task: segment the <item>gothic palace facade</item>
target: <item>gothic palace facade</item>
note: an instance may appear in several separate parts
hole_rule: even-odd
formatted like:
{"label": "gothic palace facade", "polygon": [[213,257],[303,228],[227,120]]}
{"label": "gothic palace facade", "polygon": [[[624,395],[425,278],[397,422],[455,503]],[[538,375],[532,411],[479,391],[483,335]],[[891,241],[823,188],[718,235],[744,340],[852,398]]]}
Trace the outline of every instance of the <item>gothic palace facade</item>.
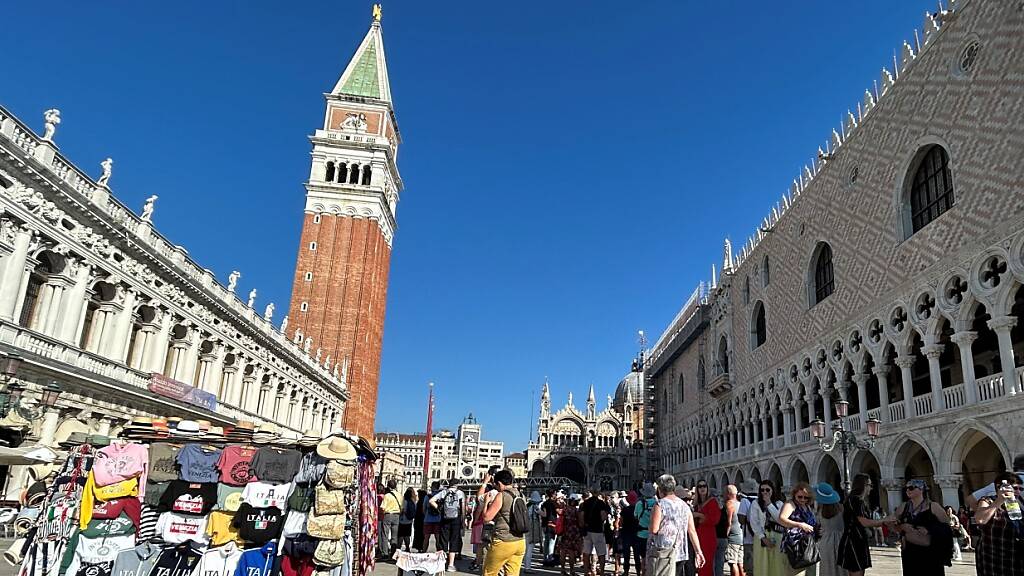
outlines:
{"label": "gothic palace facade", "polygon": [[902,48],[898,66],[885,71],[814,161],[808,165],[752,238],[734,252],[727,241],[720,276],[697,291],[654,347],[645,371],[653,415],[649,421],[659,468],[690,484],[703,477],[715,488],[747,478],[769,478],[786,487],[800,481],[838,481],[841,455],[820,450],[808,427],[813,419],[835,420],[834,402],[843,397],[851,403],[846,425],[862,435],[869,417],[881,420],[881,434],[874,448],[853,453],[852,471],[866,471],[880,481],[880,505],[889,510],[900,502],[904,478],[922,478],[934,488],[936,500],[956,506],[959,487],[979,488],[1024,451],[1024,185],[1024,14],[1015,3],[986,0],[959,0],[942,13],[926,17],[924,29]]}

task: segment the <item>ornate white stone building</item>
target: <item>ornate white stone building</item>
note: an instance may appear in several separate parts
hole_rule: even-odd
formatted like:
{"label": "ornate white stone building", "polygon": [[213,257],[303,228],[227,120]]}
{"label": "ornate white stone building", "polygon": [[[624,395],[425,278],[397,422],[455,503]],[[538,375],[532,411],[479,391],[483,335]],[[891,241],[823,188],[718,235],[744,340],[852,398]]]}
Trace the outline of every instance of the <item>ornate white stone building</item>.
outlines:
{"label": "ornate white stone building", "polygon": [[[103,175],[96,181],[62,155],[55,142],[57,111],[49,110],[43,139],[4,108],[0,109],[0,353],[20,357],[20,369],[3,384],[8,396],[14,383],[24,387],[18,410],[9,411],[0,431],[9,441],[27,435],[47,445],[61,441],[74,431],[114,435],[132,416],[175,416],[228,426],[241,419],[278,424],[285,435],[297,435],[306,428],[328,431],[340,423],[347,396],[343,369],[307,346],[289,341],[272,321],[273,303],[260,312],[255,309],[255,289],[243,301],[235,292],[240,274],[232,273],[227,287],[189,257],[185,248],[171,244],[152,225],[155,197],[149,198],[139,217],[112,195],[109,185],[113,162],[103,162]],[[47,385],[54,384],[62,391],[56,406],[44,408],[36,403]],[[37,421],[27,422],[18,415],[39,412]]]}
{"label": "ornate white stone building", "polygon": [[868,418],[881,419],[881,435],[874,448],[852,454],[852,471],[866,471],[881,482],[880,504],[888,510],[903,500],[900,489],[906,478],[922,478],[933,486],[934,498],[956,506],[961,486],[977,488],[1024,451],[1024,295],[1024,86],[1024,16],[1015,3],[981,0],[960,0],[939,14],[926,16],[924,29],[902,48],[898,66],[882,72],[877,88],[871,88],[751,238],[735,252],[727,240],[720,278],[713,278],[708,290],[699,289],[655,346],[646,368],[658,467],[689,483],[703,477],[716,487],[748,478],[769,478],[786,487],[802,480],[838,482],[841,455],[820,451],[808,427],[813,419],[835,420],[834,403],[842,397],[851,403],[847,425],[862,436]]}
{"label": "ornate white stone building", "polygon": [[526,453],[530,477],[564,477],[580,485],[610,489],[623,489],[646,477],[646,452],[644,448],[644,395],[642,373],[634,369],[620,381],[613,396],[608,396],[605,409],[598,411],[594,389],[591,385],[583,412],[575,406],[571,391],[565,406],[555,412],[551,411],[549,384],[545,382],[543,389],[535,442],[531,442]]}

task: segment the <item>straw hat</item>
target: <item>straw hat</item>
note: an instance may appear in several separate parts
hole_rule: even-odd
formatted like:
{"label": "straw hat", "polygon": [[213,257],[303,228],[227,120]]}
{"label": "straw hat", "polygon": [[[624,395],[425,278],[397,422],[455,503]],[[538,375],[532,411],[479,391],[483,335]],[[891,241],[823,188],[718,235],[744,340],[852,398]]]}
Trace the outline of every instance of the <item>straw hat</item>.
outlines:
{"label": "straw hat", "polygon": [[190,420],[182,420],[177,422],[177,424],[171,431],[172,434],[176,436],[191,437],[197,437],[202,434],[200,426],[197,422]]}
{"label": "straw hat", "polygon": [[337,436],[330,436],[321,440],[317,446],[317,453],[324,458],[331,460],[335,460],[354,461],[357,457],[357,452],[354,445],[347,439]]}
{"label": "straw hat", "polygon": [[295,442],[300,446],[304,446],[306,447],[315,446],[320,443],[321,438],[320,434],[314,430],[310,429],[303,432],[303,435]]}

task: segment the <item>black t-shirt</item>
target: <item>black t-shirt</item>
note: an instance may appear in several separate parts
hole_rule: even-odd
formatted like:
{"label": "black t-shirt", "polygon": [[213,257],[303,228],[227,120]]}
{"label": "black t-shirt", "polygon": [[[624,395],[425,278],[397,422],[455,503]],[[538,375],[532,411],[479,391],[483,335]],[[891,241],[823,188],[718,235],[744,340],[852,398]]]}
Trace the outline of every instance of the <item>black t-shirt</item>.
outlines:
{"label": "black t-shirt", "polygon": [[636,536],[638,533],[640,528],[638,519],[636,518],[634,505],[626,505],[621,508],[620,513],[620,534],[624,536]]}
{"label": "black t-shirt", "polygon": [[716,525],[716,537],[719,539],[727,539],[730,528],[726,506],[724,504],[721,508],[721,514],[718,522]]}
{"label": "black t-shirt", "polygon": [[174,480],[169,483],[167,488],[161,497],[158,509],[159,513],[169,511],[190,515],[205,515],[209,513],[217,502],[217,483],[192,483],[182,480]]}
{"label": "black t-shirt", "polygon": [[232,525],[238,529],[239,536],[246,541],[261,546],[267,542],[277,538],[280,534],[283,522],[282,512],[277,507],[256,508],[244,502],[236,513]]}
{"label": "black t-shirt", "polygon": [[276,484],[291,482],[298,471],[302,456],[300,452],[296,450],[264,447],[258,450],[250,465],[250,472],[254,473],[260,482]]}
{"label": "black t-shirt", "polygon": [[191,576],[201,559],[202,554],[190,543],[186,542],[163,550],[149,576]]}
{"label": "black t-shirt", "polygon": [[558,508],[556,500],[549,499],[542,503],[541,508],[543,517],[546,522],[552,523],[556,521]]}
{"label": "black t-shirt", "polygon": [[591,497],[582,504],[580,508],[583,514],[585,528],[587,532],[600,533],[604,533],[604,520],[602,519],[601,512],[610,513],[610,508],[608,504],[602,500],[596,497]]}

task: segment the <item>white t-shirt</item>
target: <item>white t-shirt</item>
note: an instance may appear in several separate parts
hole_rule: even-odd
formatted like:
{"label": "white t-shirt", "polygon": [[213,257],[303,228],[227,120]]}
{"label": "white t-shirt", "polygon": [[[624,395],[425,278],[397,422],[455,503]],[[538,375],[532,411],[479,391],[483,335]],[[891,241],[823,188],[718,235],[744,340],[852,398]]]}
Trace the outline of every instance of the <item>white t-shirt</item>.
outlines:
{"label": "white t-shirt", "polygon": [[206,530],[207,516],[187,516],[165,511],[160,517],[157,523],[156,530],[161,536],[164,542],[176,544],[191,540],[205,544],[207,540]]}
{"label": "white t-shirt", "polygon": [[109,562],[116,558],[120,551],[135,548],[135,534],[129,534],[122,536],[112,536],[96,538],[91,538],[80,536],[72,561],[68,568],[66,574],[76,574],[81,564],[93,564]]}
{"label": "white t-shirt", "polygon": [[[749,516],[748,516],[751,504],[751,500],[747,498],[741,498],[737,514],[746,517],[749,524]],[[748,527],[742,525],[743,531],[743,544],[748,545],[753,544],[753,536]]]}
{"label": "white t-shirt", "polygon": [[287,538],[306,533],[306,529],[308,516],[307,512],[301,512],[296,510],[292,510],[287,513],[282,529],[282,536]]}
{"label": "white t-shirt", "polygon": [[234,541],[231,541],[221,546],[209,549],[202,557],[192,576],[233,576],[240,558],[242,554],[242,550],[236,545]]}
{"label": "white t-shirt", "polygon": [[290,494],[294,487],[294,483],[291,482],[283,484],[273,484],[258,482],[249,482],[242,491],[242,497],[243,501],[256,508],[260,508],[275,507],[282,511],[286,510],[286,503]]}

